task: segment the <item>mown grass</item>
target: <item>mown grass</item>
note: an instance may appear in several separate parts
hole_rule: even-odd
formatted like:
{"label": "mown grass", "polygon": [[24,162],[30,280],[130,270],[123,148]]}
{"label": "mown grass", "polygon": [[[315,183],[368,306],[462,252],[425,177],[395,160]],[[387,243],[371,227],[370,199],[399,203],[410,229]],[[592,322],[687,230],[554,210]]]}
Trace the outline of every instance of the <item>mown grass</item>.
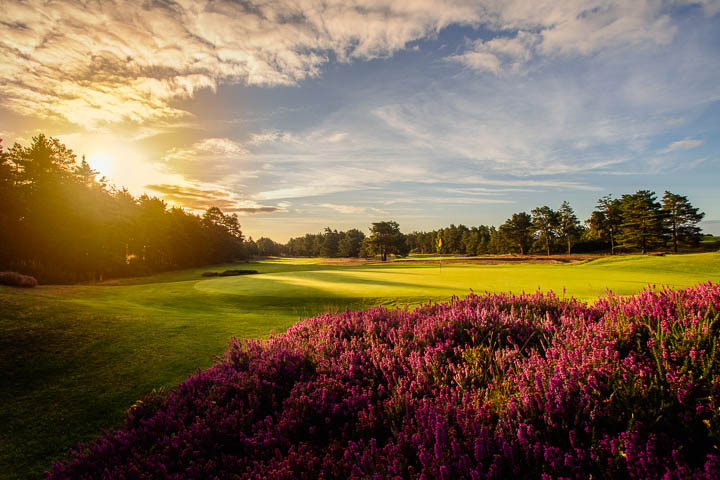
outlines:
{"label": "mown grass", "polygon": [[204,279],[199,275],[210,268],[171,272],[144,278],[118,280],[103,285],[41,286],[29,291],[0,287],[0,439],[0,478],[36,478],[75,443],[93,438],[102,429],[119,425],[128,406],[154,388],[174,385],[198,368],[207,368],[224,349],[230,337],[266,337],[272,330],[281,331],[299,319],[327,311],[364,308],[380,304],[391,307],[417,304],[470,292],[553,290],[587,300],[598,297],[608,288],[620,294],[632,294],[648,284],[666,284],[676,287],[720,279],[720,253],[657,257],[631,256],[601,259],[573,264],[447,265],[430,264],[327,266],[308,259],[264,261],[251,267],[260,271],[260,275]]}

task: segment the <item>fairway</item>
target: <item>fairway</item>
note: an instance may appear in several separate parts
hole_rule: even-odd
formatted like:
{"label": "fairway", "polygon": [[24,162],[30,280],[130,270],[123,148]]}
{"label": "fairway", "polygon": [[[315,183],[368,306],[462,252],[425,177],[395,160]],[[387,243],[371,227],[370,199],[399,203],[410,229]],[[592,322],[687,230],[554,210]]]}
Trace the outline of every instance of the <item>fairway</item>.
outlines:
{"label": "fairway", "polygon": [[261,274],[207,279],[199,276],[206,268],[117,281],[99,285],[43,286],[23,291],[0,286],[0,418],[0,478],[36,478],[74,444],[93,438],[102,429],[119,425],[128,406],[154,388],[174,385],[199,368],[209,367],[216,355],[221,355],[230,337],[263,338],[273,330],[280,332],[301,318],[324,312],[384,305],[390,307],[412,306],[470,292],[555,290],[558,294],[591,301],[608,289],[620,294],[633,294],[648,284],[665,284],[676,288],[708,281],[720,281],[720,253],[652,256],[627,256],[564,264],[473,265],[432,263],[372,265],[323,265],[308,259],[272,259],[251,266]]}

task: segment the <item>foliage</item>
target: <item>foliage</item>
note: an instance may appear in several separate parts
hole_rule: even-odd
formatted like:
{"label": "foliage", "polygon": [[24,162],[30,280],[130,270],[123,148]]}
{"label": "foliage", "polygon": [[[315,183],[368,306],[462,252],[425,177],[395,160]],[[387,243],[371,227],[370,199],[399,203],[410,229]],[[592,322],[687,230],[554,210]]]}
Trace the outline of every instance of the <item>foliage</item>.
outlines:
{"label": "foliage", "polygon": [[24,275],[17,272],[5,271],[0,273],[0,285],[4,285],[9,286],[30,288],[35,286],[38,284],[37,280],[33,277],[28,275]]}
{"label": "foliage", "polygon": [[78,162],[74,153],[57,140],[41,134],[33,138],[29,147],[16,144],[7,152],[0,148],[0,226],[4,236],[0,257],[0,267],[28,272],[45,281],[65,281],[92,280],[231,261],[243,255],[243,240],[237,216],[224,214],[216,207],[209,208],[201,218],[178,208],[169,208],[162,200],[144,195],[136,199],[126,191],[107,186],[84,159]]}
{"label": "foliage", "polygon": [[697,225],[702,219],[705,214],[691,205],[686,196],[682,196],[665,191],[662,201],[662,207],[665,212],[665,221],[672,238],[674,252],[678,253],[678,243],[685,243],[695,246],[699,243],[700,237],[700,229]]}
{"label": "foliage", "polygon": [[551,243],[557,234],[560,224],[560,218],[559,213],[547,206],[543,206],[532,210],[532,219],[533,229],[538,236],[540,241],[545,245],[546,252],[548,256],[551,254]]}
{"label": "foliage", "polygon": [[622,225],[622,214],[621,201],[618,199],[613,199],[611,195],[607,195],[598,200],[595,211],[593,211],[590,218],[587,222],[591,231],[596,232],[601,239],[607,240],[610,244],[611,255],[615,253],[616,237]]}
{"label": "foliage", "polygon": [[639,249],[644,253],[660,244],[663,238],[663,212],[660,204],[656,200],[655,193],[647,190],[641,190],[633,194],[624,194],[621,199],[622,224],[620,234],[621,245],[630,249]]}
{"label": "foliage", "polygon": [[129,409],[125,427],[78,447],[67,461],[56,463],[48,478],[234,478],[660,478],[717,478],[720,472],[717,450],[720,439],[720,352],[717,344],[720,331],[720,284],[707,283],[683,290],[646,290],[631,298],[609,295],[590,305],[541,293],[526,295],[484,294],[442,304],[428,304],[413,311],[376,309],[310,318],[265,342],[235,340],[216,366],[194,375],[167,394],[156,393]]}
{"label": "foliage", "polygon": [[531,216],[525,212],[516,213],[502,225],[499,230],[501,234],[505,236],[509,240],[510,244],[519,249],[519,253],[523,255],[529,250],[533,226]]}
{"label": "foliage", "polygon": [[323,233],[315,234],[307,234],[303,237],[291,238],[283,248],[283,252],[291,256],[314,257],[327,257],[331,258],[340,257],[356,257],[360,256],[360,252],[365,235],[360,231],[356,229],[351,229],[345,232],[334,230],[327,226]]}
{"label": "foliage", "polygon": [[409,253],[405,236],[400,232],[398,223],[393,221],[374,222],[370,228],[371,234],[367,239],[368,252],[372,255],[381,255],[382,261],[386,261],[389,254],[397,254],[403,256]]}
{"label": "foliage", "polygon": [[572,246],[583,233],[583,228],[569,203],[564,200],[561,206],[557,213],[558,215],[558,230],[560,237],[564,239],[567,245],[567,254],[570,254],[572,250]]}

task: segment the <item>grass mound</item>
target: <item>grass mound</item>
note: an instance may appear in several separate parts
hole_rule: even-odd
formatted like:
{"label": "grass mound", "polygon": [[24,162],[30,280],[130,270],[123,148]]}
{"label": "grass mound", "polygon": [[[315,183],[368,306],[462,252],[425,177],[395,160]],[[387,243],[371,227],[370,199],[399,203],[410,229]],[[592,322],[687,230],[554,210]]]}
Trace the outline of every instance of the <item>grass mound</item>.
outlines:
{"label": "grass mound", "polygon": [[218,364],[193,376],[168,393],[153,393],[129,409],[124,430],[108,432],[90,444],[78,447],[67,461],[56,464],[49,478],[385,478],[605,478],[720,478],[720,364],[717,340],[720,327],[720,284],[707,283],[683,290],[644,291],[627,299],[609,294],[591,305],[547,294],[519,295],[474,295],[444,304],[430,304],[412,311],[375,309],[311,318],[266,341],[233,342]]}

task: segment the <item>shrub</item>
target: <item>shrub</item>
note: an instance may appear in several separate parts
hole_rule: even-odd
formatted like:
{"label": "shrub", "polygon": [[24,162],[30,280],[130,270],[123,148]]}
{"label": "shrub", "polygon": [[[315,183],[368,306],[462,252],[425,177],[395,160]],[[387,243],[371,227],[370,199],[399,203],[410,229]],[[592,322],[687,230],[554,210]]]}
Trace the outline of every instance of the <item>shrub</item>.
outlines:
{"label": "shrub", "polygon": [[232,276],[247,275],[252,274],[256,274],[260,273],[256,270],[226,270],[221,273],[217,272],[205,272],[201,275],[204,277],[215,277],[219,276],[223,277]]}
{"label": "shrub", "polygon": [[259,273],[258,271],[254,270],[226,270],[219,274],[219,275],[224,277],[227,276],[235,276],[244,275],[255,274]]}
{"label": "shrub", "polygon": [[0,272],[0,285],[4,285],[18,287],[30,288],[36,286],[38,283],[36,279],[33,276],[25,275],[16,272],[7,271],[3,272]]}
{"label": "shrub", "polygon": [[166,394],[156,392],[129,410],[124,429],[105,433],[89,445],[77,447],[68,460],[55,464],[49,478],[473,478],[720,478],[720,348],[720,284],[709,283],[682,290],[646,290],[633,297],[607,296],[590,305],[549,294],[519,295],[473,295],[444,304],[429,304],[413,311],[377,309],[324,315],[303,321],[266,341],[232,341],[224,357],[208,370],[199,372]]}

